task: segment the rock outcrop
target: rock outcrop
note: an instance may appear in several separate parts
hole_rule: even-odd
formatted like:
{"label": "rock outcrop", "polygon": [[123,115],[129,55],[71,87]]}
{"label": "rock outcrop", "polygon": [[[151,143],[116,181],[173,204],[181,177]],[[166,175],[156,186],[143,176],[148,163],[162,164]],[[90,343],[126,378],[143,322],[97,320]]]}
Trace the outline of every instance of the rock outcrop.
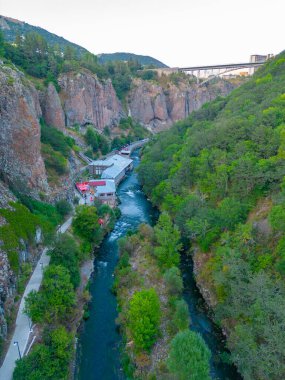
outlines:
{"label": "rock outcrop", "polygon": [[40,100],[42,112],[42,115],[47,125],[53,126],[59,129],[64,129],[65,125],[65,115],[61,105],[61,101],[59,97],[58,93],[53,83],[49,83],[49,84],[45,92],[41,95]]}
{"label": "rock outcrop", "polygon": [[[16,279],[14,274],[10,266],[8,258],[7,253],[0,248],[0,337],[5,338],[7,334],[8,329],[7,322],[7,313],[9,314],[10,307],[13,303],[13,297],[15,293],[16,289]],[[0,208],[5,208],[10,207],[8,202],[17,201],[15,197],[7,187],[0,181]],[[0,226],[6,223],[4,218],[0,216]],[[1,247],[1,241],[0,244]]]}
{"label": "rock outcrop", "polygon": [[120,119],[123,115],[122,108],[111,82],[111,80],[99,81],[97,77],[88,71],[83,71],[79,73],[68,73],[60,75],[58,81],[61,88],[60,96],[65,114],[66,125],[71,126],[78,124],[82,126],[88,124],[93,124],[97,129],[102,130],[106,126],[111,127],[117,125]]}
{"label": "rock outcrop", "polygon": [[41,114],[41,110],[38,97],[38,93],[31,83],[26,79],[22,73],[15,69],[2,65],[0,67],[0,171],[1,175],[20,190],[23,191],[27,190],[36,193],[40,190],[46,191],[48,188],[44,163],[41,155],[40,132],[40,126],[38,120]]}
{"label": "rock outcrop", "polygon": [[149,81],[144,81],[136,78],[133,83],[133,87],[128,98],[128,103],[131,116],[138,122],[155,131],[159,131],[167,128],[176,121],[186,118],[191,112],[200,108],[204,103],[214,99],[219,95],[226,96],[234,87],[231,83],[221,80],[200,87],[195,84],[185,80],[180,82],[176,85],[170,82],[165,86],[162,86]]}

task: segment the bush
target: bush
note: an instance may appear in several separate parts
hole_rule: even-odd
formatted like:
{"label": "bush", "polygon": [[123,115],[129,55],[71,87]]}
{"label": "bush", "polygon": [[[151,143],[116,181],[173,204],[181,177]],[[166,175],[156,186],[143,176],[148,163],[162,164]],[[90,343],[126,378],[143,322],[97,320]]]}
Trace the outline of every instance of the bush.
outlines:
{"label": "bush", "polygon": [[170,371],[172,373],[180,380],[211,380],[209,363],[210,357],[210,352],[201,336],[198,334],[189,330],[186,330],[178,333],[171,342],[171,347],[167,364]]}
{"label": "bush", "polygon": [[61,199],[63,200],[58,201],[55,206],[59,214],[63,217],[67,216],[72,210],[72,206],[70,204],[67,200]]}
{"label": "bush", "polygon": [[185,330],[189,328],[190,320],[188,306],[185,301],[182,299],[175,302],[175,311],[173,317],[173,322],[176,328],[180,331]]}
{"label": "bush", "polygon": [[179,268],[175,267],[172,267],[166,271],[164,275],[164,279],[166,283],[168,291],[171,295],[177,295],[181,293],[183,289],[183,282]]}
{"label": "bush", "polygon": [[69,154],[70,154],[71,148],[74,144],[74,140],[71,138],[66,136],[60,131],[58,129],[51,126],[46,126],[46,125],[41,119],[41,141],[43,144],[47,144],[51,146],[52,147],[54,151],[59,152],[66,158],[68,158]]}

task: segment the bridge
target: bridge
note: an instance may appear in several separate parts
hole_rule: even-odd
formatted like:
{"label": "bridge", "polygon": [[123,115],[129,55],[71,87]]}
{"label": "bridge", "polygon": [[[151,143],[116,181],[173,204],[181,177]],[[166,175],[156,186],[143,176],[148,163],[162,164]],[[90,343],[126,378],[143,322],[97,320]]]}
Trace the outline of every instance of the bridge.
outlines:
{"label": "bridge", "polygon": [[[265,55],[250,55],[250,62],[234,63],[225,64],[207,65],[194,66],[184,67],[162,68],[154,69],[149,69],[157,72],[159,76],[163,75],[169,75],[173,73],[184,72],[196,77],[197,81],[197,84],[202,85],[215,78],[219,76],[225,76],[225,74],[233,72],[237,72],[239,69],[238,75],[242,75],[245,76],[254,74],[255,69],[261,66],[269,59],[273,57],[272,53]],[[247,69],[247,71],[239,72],[243,69]],[[200,80],[201,78],[205,79],[201,82]]]}

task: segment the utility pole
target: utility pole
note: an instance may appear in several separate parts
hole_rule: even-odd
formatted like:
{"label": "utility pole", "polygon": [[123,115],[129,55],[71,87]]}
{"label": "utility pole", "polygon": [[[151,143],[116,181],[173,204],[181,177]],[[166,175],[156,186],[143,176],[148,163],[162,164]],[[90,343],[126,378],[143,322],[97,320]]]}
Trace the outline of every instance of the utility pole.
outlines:
{"label": "utility pole", "polygon": [[20,354],[19,342],[18,341],[14,341],[14,346],[17,346],[18,350],[18,352],[20,360],[22,359],[21,352]]}

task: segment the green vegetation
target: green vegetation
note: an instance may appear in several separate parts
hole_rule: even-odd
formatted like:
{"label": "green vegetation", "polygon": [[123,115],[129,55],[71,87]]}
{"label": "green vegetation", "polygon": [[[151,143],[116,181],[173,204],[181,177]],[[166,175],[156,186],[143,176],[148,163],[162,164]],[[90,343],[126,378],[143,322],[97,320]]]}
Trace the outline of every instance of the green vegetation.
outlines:
{"label": "green vegetation", "polygon": [[210,353],[201,336],[191,331],[187,330],[178,333],[173,339],[171,343],[171,347],[169,357],[167,363],[169,370],[176,376],[174,377],[180,380],[210,380],[209,371],[210,370],[209,365]]}
{"label": "green vegetation", "polygon": [[67,331],[64,327],[60,327],[53,330],[47,331],[44,335],[44,342],[36,345],[28,356],[26,356],[21,360],[17,360],[15,370],[13,374],[13,380],[38,380],[42,379],[49,380],[68,379],[69,374],[68,367],[73,354],[74,347],[73,340],[73,335],[67,332]]}
{"label": "green vegetation", "polygon": [[[43,329],[42,341],[34,346],[30,354],[17,362],[14,374],[14,379],[32,379],[36,380],[45,379],[56,380],[70,378],[70,362],[73,356],[75,330],[78,322],[82,317],[81,306],[89,300],[88,290],[83,291],[79,288],[80,280],[80,264],[91,255],[93,246],[100,243],[103,236],[113,224],[117,214],[106,205],[101,205],[97,207],[81,206],[77,208],[73,224],[74,233],[81,241],[80,249],[74,238],[68,234],[60,235],[53,242],[52,247],[49,251],[50,258],[50,265],[44,269],[43,281],[39,291],[31,291],[26,298],[25,313]],[[59,201],[54,208],[60,215],[64,215],[70,210],[65,201]],[[34,211],[45,210],[45,204],[32,200],[27,197],[26,201]],[[105,219],[107,225],[101,228],[98,223],[98,217]],[[83,316],[88,317],[87,310]]]}
{"label": "green vegetation", "polygon": [[[14,30],[14,22],[11,36],[5,29],[5,36],[9,42],[4,41],[2,32],[0,32],[0,56],[4,58],[8,63],[11,62],[19,67],[32,77],[40,79],[37,83],[38,86],[42,86],[42,81],[46,86],[49,82],[53,82],[58,90],[60,89],[57,79],[60,73],[73,71],[77,72],[81,70],[86,69],[97,75],[101,79],[111,78],[115,90],[119,99],[124,100],[131,87],[132,81],[132,77],[142,77],[146,80],[153,80],[157,78],[156,72],[141,72],[143,65],[136,60],[131,60],[126,62],[120,61],[109,61],[104,64],[99,64],[96,56],[81,48],[47,32],[39,28],[28,27],[15,35]],[[57,37],[57,39],[50,38],[50,36]],[[14,41],[10,41],[13,35]]]}
{"label": "green vegetation", "polygon": [[86,132],[84,136],[85,139],[87,144],[92,148],[92,151],[91,155],[93,156],[92,152],[93,154],[94,153],[96,157],[99,152],[100,151],[102,155],[103,155],[107,154],[110,150],[110,148],[108,140],[105,136],[101,135],[97,132],[91,127],[88,127]]}
{"label": "green vegetation", "polygon": [[79,266],[80,256],[80,252],[78,247],[75,241],[71,236],[65,234],[59,236],[56,241],[53,247],[49,252],[51,258],[50,263],[52,265],[60,265],[64,267],[68,270],[70,276],[70,280],[75,289],[79,286],[80,280]]}
{"label": "green vegetation", "polygon": [[42,153],[45,163],[46,168],[51,182],[56,182],[59,176],[67,173],[68,169],[67,164],[67,160],[71,152],[71,148],[72,148],[74,144],[74,140],[70,137],[65,135],[60,131],[56,128],[46,125],[42,119],[41,122],[41,133]]}
{"label": "green vegetation", "polygon": [[167,213],[162,213],[157,224],[154,228],[155,236],[158,246],[154,248],[154,254],[157,258],[159,265],[163,270],[174,267],[178,266],[180,259],[178,251],[182,248],[179,242],[180,238],[180,234],[178,228],[172,225],[170,217]]}
{"label": "green vegetation", "polygon": [[150,136],[150,132],[149,132],[143,127],[139,124],[135,122],[134,121],[131,117],[129,117],[125,119],[121,119],[118,127],[121,131],[121,135],[116,137],[112,140],[111,147],[112,151],[114,149],[118,149],[125,145],[129,144],[135,141],[144,139],[145,138]]}
{"label": "green vegetation", "polygon": [[[174,360],[168,362],[168,357],[173,358],[178,352],[172,349],[180,335],[175,335],[180,332],[184,332],[188,336],[190,322],[188,306],[182,298],[183,281],[178,267],[179,257],[177,250],[179,246],[179,233],[171,221],[168,214],[162,213],[157,225],[153,228],[144,224],[140,225],[137,232],[119,241],[120,258],[116,271],[115,283],[113,289],[117,295],[119,314],[118,321],[125,341],[124,362],[124,370],[128,378],[136,379],[147,378],[172,378],[183,379],[188,377],[180,377],[181,373],[193,376],[188,378],[198,379],[198,374],[207,374],[200,379],[209,379],[209,352],[201,337],[191,331],[191,344],[195,344],[182,359],[183,367],[180,372],[170,364]],[[178,260],[169,260],[170,255],[166,251],[167,265],[156,253],[158,248],[166,250],[166,246],[172,247],[175,258],[178,254]],[[187,359],[191,362],[192,373],[187,366],[186,358],[189,353],[193,356]]]}
{"label": "green vegetation", "polygon": [[104,64],[108,62],[124,61],[137,62],[144,66],[152,66],[161,68],[162,67],[167,67],[166,65],[159,61],[151,57],[147,56],[138,55],[131,53],[125,53],[124,52],[120,53],[102,54],[98,57],[100,63]]}
{"label": "green vegetation", "polygon": [[147,289],[134,293],[130,301],[130,305],[127,317],[128,321],[128,327],[130,328],[131,336],[133,337],[135,345],[137,349],[149,350],[156,340],[160,319],[160,305],[158,295],[154,289]]}
{"label": "green vegetation", "polygon": [[81,239],[83,243],[84,251],[90,251],[95,245],[99,245],[103,237],[103,233],[98,221],[99,219],[96,207],[82,205],[77,207],[75,215],[72,224],[73,230],[75,235]]}
{"label": "green vegetation", "polygon": [[36,227],[46,227],[42,220],[37,216],[32,214],[26,207],[19,203],[15,203],[11,202],[10,205],[12,209],[0,209],[0,215],[5,219],[6,223],[0,227],[0,239],[3,243],[3,249],[7,252],[10,265],[13,270],[17,273],[20,267],[19,258],[19,254],[18,252],[20,248],[23,248],[20,242],[21,239],[28,243],[32,245],[35,243],[34,238],[35,240]]}
{"label": "green vegetation", "polygon": [[205,105],[187,119],[174,125],[170,130],[155,137],[149,146],[145,147],[143,159],[138,171],[144,190],[159,209],[168,213],[179,229],[183,242],[196,252],[195,257],[202,264],[197,278],[200,283],[211,291],[216,321],[229,331],[228,345],[232,353],[232,359],[246,380],[279,379],[285,377],[284,353],[282,334],[285,317],[283,311],[285,299],[284,274],[285,262],[284,246],[285,204],[284,178],[285,174],[285,139],[285,97],[284,93],[285,75],[285,53],[281,53],[277,58],[268,62],[246,83],[234,91],[226,98],[219,98]]}
{"label": "green vegetation", "polygon": [[75,295],[73,285],[71,282],[70,271],[61,265],[49,265],[45,271],[41,288],[39,292],[33,291],[32,290],[26,298],[25,313],[35,322],[51,324],[51,323],[58,324],[58,323],[67,324],[69,318],[72,310],[75,304]]}

